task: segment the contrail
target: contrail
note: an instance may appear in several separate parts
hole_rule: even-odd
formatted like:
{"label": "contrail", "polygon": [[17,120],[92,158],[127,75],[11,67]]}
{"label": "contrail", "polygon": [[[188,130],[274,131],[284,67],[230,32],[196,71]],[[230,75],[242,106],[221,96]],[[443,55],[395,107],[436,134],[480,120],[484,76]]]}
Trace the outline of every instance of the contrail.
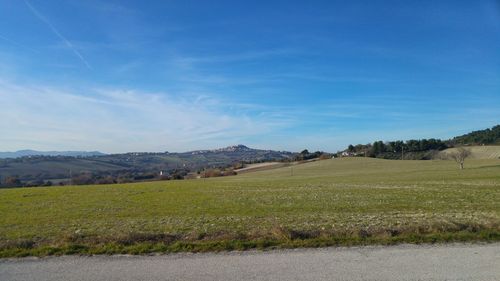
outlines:
{"label": "contrail", "polygon": [[80,52],[74,47],[72,43],[63,36],[47,19],[26,0],[24,2],[35,16],[49,27],[55,35],[57,35],[65,44],[68,48],[72,50],[75,55],[85,64],[87,68],[92,69],[90,65]]}

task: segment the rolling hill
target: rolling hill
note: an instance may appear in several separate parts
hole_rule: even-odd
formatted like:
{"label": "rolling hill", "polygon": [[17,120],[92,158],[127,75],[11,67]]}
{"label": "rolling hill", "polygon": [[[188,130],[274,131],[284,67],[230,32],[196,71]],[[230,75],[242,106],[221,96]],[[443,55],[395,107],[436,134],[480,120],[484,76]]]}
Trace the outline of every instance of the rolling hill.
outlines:
{"label": "rolling hill", "polygon": [[486,128],[488,129],[474,131],[464,135],[455,137],[448,141],[451,145],[496,145],[500,144],[500,125],[496,125],[491,128]]}
{"label": "rolling hill", "polygon": [[[156,178],[169,179],[182,179],[186,176],[195,177],[204,169],[222,169],[232,166],[242,168],[241,163],[281,162],[303,157],[295,160],[303,160],[320,157],[320,152],[302,154],[282,151],[255,149],[242,145],[236,145],[223,148],[208,150],[200,150],[178,153],[163,152],[159,153],[149,153],[139,152],[104,155],[99,152],[80,152],[76,151],[62,152],[19,151],[12,154],[0,153],[0,157],[11,157],[25,155],[24,157],[0,159],[0,186],[24,186],[27,181],[29,186],[47,184],[48,180],[60,182],[71,179],[74,184],[107,183],[118,183],[148,180]],[[351,146],[343,152],[350,156],[365,156],[390,159],[400,159],[404,156],[405,160],[445,158],[452,150],[446,148],[457,146],[465,146],[470,147],[472,154],[471,158],[480,159],[495,159],[500,157],[499,146],[493,146],[500,142],[500,124],[489,129],[476,131],[444,141],[437,139],[430,139],[387,142],[377,141],[372,144]],[[244,172],[251,170],[269,169],[269,167],[256,167],[239,171]],[[73,178],[80,175],[85,176],[77,181]],[[7,177],[10,183],[5,184]],[[277,163],[277,167],[284,165]],[[488,146],[483,144],[494,144]]]}
{"label": "rolling hill", "polygon": [[207,168],[213,168],[226,167],[239,162],[246,162],[250,163],[291,159],[296,154],[291,152],[255,149],[240,145],[210,150],[201,150],[179,153],[133,153],[102,155],[83,157],[49,156],[30,156],[12,159],[0,159],[0,178],[16,176],[23,181],[41,181],[59,179],[67,179],[78,174],[87,173],[99,176],[110,176],[117,177],[121,174],[131,179],[138,178],[144,179],[158,175],[161,171],[166,174],[179,173],[186,173],[190,171],[197,171]]}
{"label": "rolling hill", "polygon": [[[470,150],[471,153],[470,158],[473,159],[500,159],[500,146],[469,146],[471,147],[466,147],[466,149]],[[441,152],[438,156],[438,158],[445,158],[447,154],[448,155],[454,151],[456,151],[456,148],[450,148]]]}
{"label": "rolling hill", "polygon": [[[342,155],[353,156],[364,156],[387,159],[422,160],[439,159],[445,157],[447,153],[443,153],[444,150],[455,147],[465,146],[469,147],[476,146],[483,146],[487,145],[491,146],[500,145],[500,125],[495,126],[482,130],[473,131],[469,133],[446,140],[432,138],[428,139],[419,139],[384,141],[377,141],[367,144],[349,145],[346,150],[341,151]],[[495,153],[486,152],[482,154],[477,150],[477,157],[494,157]]]}

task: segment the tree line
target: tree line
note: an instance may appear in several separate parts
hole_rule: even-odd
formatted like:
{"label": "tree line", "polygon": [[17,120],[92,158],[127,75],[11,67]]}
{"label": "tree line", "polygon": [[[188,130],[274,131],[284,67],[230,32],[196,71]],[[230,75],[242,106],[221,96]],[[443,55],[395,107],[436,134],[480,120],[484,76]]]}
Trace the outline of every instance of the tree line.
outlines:
{"label": "tree line", "polygon": [[448,148],[447,143],[439,139],[435,139],[430,139],[413,140],[403,141],[390,141],[386,142],[380,141],[376,141],[371,144],[348,145],[347,152],[350,156],[361,156],[378,158],[393,159],[431,159],[435,152]]}
{"label": "tree line", "polygon": [[453,138],[448,142],[452,145],[491,145],[500,144],[500,125],[496,125],[490,129],[490,128],[482,130],[474,131],[470,133],[460,136]]}
{"label": "tree line", "polygon": [[360,156],[390,159],[400,159],[423,160],[432,159],[440,151],[448,148],[472,145],[500,145],[500,125],[496,125],[491,128],[471,132],[467,134],[443,141],[439,139],[426,139],[402,141],[390,141],[386,142],[380,141],[376,141],[370,144],[349,145],[344,152],[351,156]]}

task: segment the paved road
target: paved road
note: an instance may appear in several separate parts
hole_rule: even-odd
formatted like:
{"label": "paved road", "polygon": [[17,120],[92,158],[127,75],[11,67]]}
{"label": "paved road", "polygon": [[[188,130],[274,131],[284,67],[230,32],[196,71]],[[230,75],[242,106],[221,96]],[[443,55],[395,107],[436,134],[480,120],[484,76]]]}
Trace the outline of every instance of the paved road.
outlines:
{"label": "paved road", "polygon": [[21,280],[90,280],[94,281],[101,280],[197,280],[309,280],[313,281],[328,280],[500,280],[500,243],[483,245],[463,245],[455,244],[443,246],[412,246],[310,249],[263,252],[228,253],[222,254],[188,254],[153,256],[110,256],[78,257],[74,256],[38,259],[32,258],[13,260],[0,260],[0,280],[16,281]]}

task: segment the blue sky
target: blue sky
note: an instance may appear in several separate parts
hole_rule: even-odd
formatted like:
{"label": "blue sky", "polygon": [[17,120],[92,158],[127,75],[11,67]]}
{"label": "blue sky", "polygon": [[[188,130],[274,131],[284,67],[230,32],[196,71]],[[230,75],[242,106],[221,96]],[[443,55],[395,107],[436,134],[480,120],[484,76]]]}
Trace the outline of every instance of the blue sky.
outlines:
{"label": "blue sky", "polygon": [[439,137],[446,138],[500,123],[500,2],[494,1],[246,1],[191,1],[0,0],[0,151],[30,148],[42,150],[99,150],[105,152],[148,151],[181,151],[219,147],[242,143],[252,147],[297,151],[302,149],[335,151],[353,143],[365,143],[381,140]]}

